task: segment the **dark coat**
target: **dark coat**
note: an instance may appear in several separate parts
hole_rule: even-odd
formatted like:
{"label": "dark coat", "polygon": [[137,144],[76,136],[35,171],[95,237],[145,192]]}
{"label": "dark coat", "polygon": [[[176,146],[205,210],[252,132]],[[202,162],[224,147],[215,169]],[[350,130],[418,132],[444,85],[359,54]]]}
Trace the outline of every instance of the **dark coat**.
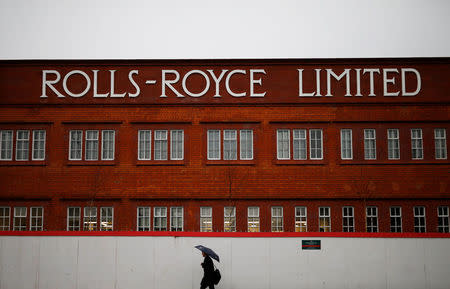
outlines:
{"label": "dark coat", "polygon": [[203,263],[201,263],[202,268],[203,266],[204,274],[202,282],[204,282],[207,284],[212,284],[213,282],[214,267],[212,259],[207,255],[206,256],[204,259]]}

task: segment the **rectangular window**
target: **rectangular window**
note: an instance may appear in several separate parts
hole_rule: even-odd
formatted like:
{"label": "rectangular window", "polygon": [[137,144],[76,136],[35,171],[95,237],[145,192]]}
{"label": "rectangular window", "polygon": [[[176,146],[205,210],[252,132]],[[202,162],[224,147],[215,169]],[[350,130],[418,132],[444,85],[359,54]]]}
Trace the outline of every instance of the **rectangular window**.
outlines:
{"label": "rectangular window", "polygon": [[10,229],[10,208],[8,207],[0,207],[0,231],[9,231]]}
{"label": "rectangular window", "polygon": [[31,207],[30,210],[30,231],[42,231],[43,229],[43,211],[44,211],[43,207]]}
{"label": "rectangular window", "polygon": [[387,133],[388,145],[388,159],[392,160],[396,160],[400,159],[400,151],[399,134],[399,130],[397,129],[388,129]]}
{"label": "rectangular window", "polygon": [[434,130],[435,146],[435,158],[438,159],[447,159],[447,154],[446,135],[446,129],[439,128]]}
{"label": "rectangular window", "polygon": [[113,130],[103,130],[102,133],[102,160],[114,160],[115,144],[115,131]]}
{"label": "rectangular window", "polygon": [[100,230],[103,231],[113,231],[113,227],[114,211],[113,207],[101,207],[100,212],[101,212],[100,221]]}
{"label": "rectangular window", "polygon": [[411,129],[411,135],[412,155],[412,159],[423,159],[423,144],[422,133],[422,129]]}
{"label": "rectangular window", "polygon": [[253,158],[253,130],[241,130],[240,133],[240,159],[243,160],[252,160]]}
{"label": "rectangular window", "polygon": [[414,209],[414,228],[415,232],[422,233],[426,232],[426,224],[425,207],[423,206],[416,206],[412,209]]}
{"label": "rectangular window", "polygon": [[248,207],[248,232],[259,232],[260,230],[260,222],[259,211],[259,207]]}
{"label": "rectangular window", "polygon": [[295,207],[295,231],[298,232],[307,232],[307,208],[302,206],[303,207]]}
{"label": "rectangular window", "polygon": [[272,207],[271,210],[272,215],[271,220],[271,228],[272,232],[283,232],[283,208],[281,207]]}
{"label": "rectangular window", "polygon": [[281,130],[277,130],[277,159],[281,160],[290,159],[290,131],[286,129],[279,129]]}
{"label": "rectangular window", "polygon": [[81,211],[79,207],[69,207],[67,211],[67,230],[70,231],[79,231],[80,229],[80,215]]}
{"label": "rectangular window", "polygon": [[167,160],[167,130],[156,130],[154,133],[154,160]]}
{"label": "rectangular window", "polygon": [[375,129],[364,129],[364,158],[367,160],[372,160],[376,159],[376,133]]}
{"label": "rectangular window", "polygon": [[237,158],[237,134],[236,130],[224,130],[223,157],[224,160],[236,160]]}
{"label": "rectangular window", "polygon": [[85,231],[96,231],[97,229],[97,207],[84,207],[83,229]]}
{"label": "rectangular window", "polygon": [[150,231],[150,207],[138,207],[137,210],[137,230],[140,231]]}
{"label": "rectangular window", "polygon": [[82,136],[83,132],[80,130],[71,130],[70,133],[69,152],[69,160],[81,160],[82,158]]}
{"label": "rectangular window", "polygon": [[0,133],[0,160],[12,160],[12,156],[13,138],[13,131],[11,130],[1,130]]}
{"label": "rectangular window", "polygon": [[28,160],[29,150],[29,131],[27,130],[18,130],[16,136],[16,160],[20,161],[24,161]]}
{"label": "rectangular window", "polygon": [[218,130],[208,130],[207,135],[208,152],[207,155],[208,160],[220,160],[220,131]]}
{"label": "rectangular window", "polygon": [[343,207],[343,232],[354,232],[354,208],[350,206],[345,206],[347,207]]}
{"label": "rectangular window", "polygon": [[138,159],[141,160],[150,160],[151,158],[151,131],[149,130],[139,130],[138,133]]}
{"label": "rectangular window", "polygon": [[167,231],[167,208],[165,207],[155,207],[154,210],[154,224],[153,222],[154,227],[154,231]]}
{"label": "rectangular window", "polygon": [[236,208],[234,207],[225,207],[224,210],[224,231],[227,232],[236,232]]}
{"label": "rectangular window", "polygon": [[13,230],[18,231],[25,231],[27,228],[26,220],[27,218],[27,208],[25,207],[15,207],[14,210],[13,229]]}
{"label": "rectangular window", "polygon": [[447,206],[439,206],[438,209],[438,232],[445,233],[449,233],[449,207]]}
{"label": "rectangular window", "polygon": [[390,210],[390,231],[393,232],[402,232],[402,228],[401,211],[401,207],[391,207]]}
{"label": "rectangular window", "polygon": [[319,232],[331,232],[331,225],[330,208],[328,207],[319,207]]}
{"label": "rectangular window", "polygon": [[183,160],[184,158],[184,131],[182,130],[171,130],[171,160]]}
{"label": "rectangular window", "polygon": [[85,159],[88,160],[98,160],[98,142],[99,134],[98,130],[87,130],[86,133],[86,144]]}
{"label": "rectangular window", "polygon": [[344,160],[348,160],[353,158],[352,149],[352,130],[350,129],[341,129],[340,133],[341,137],[341,159]]}
{"label": "rectangular window", "polygon": [[322,130],[320,129],[312,129],[309,131],[310,135],[310,159],[314,160],[314,159],[318,160],[323,159],[323,147]]}
{"label": "rectangular window", "polygon": [[170,216],[170,221],[171,219],[170,225],[171,231],[183,231],[183,207],[171,207]]}
{"label": "rectangular window", "polygon": [[294,130],[293,131],[293,156],[294,160],[306,160],[307,158],[307,149],[306,130],[304,129],[296,129]]}
{"label": "rectangular window", "polygon": [[378,212],[377,207],[371,206],[366,208],[366,231],[369,232],[378,232]]}
{"label": "rectangular window", "polygon": [[45,151],[46,131],[44,130],[33,130],[33,134],[32,155],[32,160],[44,160],[45,158]]}
{"label": "rectangular window", "polygon": [[200,207],[200,231],[203,232],[212,232],[212,208],[210,207]]}

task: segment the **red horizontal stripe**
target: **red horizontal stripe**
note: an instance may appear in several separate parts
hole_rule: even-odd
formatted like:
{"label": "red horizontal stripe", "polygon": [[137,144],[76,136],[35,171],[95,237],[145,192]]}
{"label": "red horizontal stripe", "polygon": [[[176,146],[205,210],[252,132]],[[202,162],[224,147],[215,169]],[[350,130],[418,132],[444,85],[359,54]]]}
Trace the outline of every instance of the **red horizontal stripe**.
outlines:
{"label": "red horizontal stripe", "polygon": [[342,232],[262,232],[258,233],[250,232],[181,232],[161,231],[157,232],[153,231],[140,232],[136,231],[0,231],[0,236],[84,236],[113,237],[118,236],[143,237],[147,236],[164,237],[168,236],[177,237],[212,237],[235,238],[253,238],[257,237],[272,238],[284,238],[288,237],[297,238],[309,238],[313,237],[324,238],[450,238],[450,233],[376,233],[356,232],[352,233]]}

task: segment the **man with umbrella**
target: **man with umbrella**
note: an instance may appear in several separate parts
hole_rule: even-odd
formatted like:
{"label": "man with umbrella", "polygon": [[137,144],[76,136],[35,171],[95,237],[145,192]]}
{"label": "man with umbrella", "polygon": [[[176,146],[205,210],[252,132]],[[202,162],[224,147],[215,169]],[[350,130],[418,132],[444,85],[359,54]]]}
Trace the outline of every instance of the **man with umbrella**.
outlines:
{"label": "man with umbrella", "polygon": [[211,257],[218,261],[219,261],[219,256],[212,250],[206,247],[200,245],[195,247],[201,251],[204,258],[203,264],[202,262],[201,265],[202,266],[204,271],[204,275],[201,281],[200,288],[200,289],[204,289],[208,287],[210,288],[208,289],[214,289],[214,265],[212,260]]}

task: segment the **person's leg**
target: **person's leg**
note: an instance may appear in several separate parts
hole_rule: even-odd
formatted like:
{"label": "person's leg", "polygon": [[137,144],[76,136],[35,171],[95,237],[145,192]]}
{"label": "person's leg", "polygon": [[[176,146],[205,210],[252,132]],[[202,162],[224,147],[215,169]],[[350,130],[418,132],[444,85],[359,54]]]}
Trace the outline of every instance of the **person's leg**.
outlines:
{"label": "person's leg", "polygon": [[206,289],[207,285],[208,287],[207,283],[206,283],[204,278],[201,280],[200,289]]}

